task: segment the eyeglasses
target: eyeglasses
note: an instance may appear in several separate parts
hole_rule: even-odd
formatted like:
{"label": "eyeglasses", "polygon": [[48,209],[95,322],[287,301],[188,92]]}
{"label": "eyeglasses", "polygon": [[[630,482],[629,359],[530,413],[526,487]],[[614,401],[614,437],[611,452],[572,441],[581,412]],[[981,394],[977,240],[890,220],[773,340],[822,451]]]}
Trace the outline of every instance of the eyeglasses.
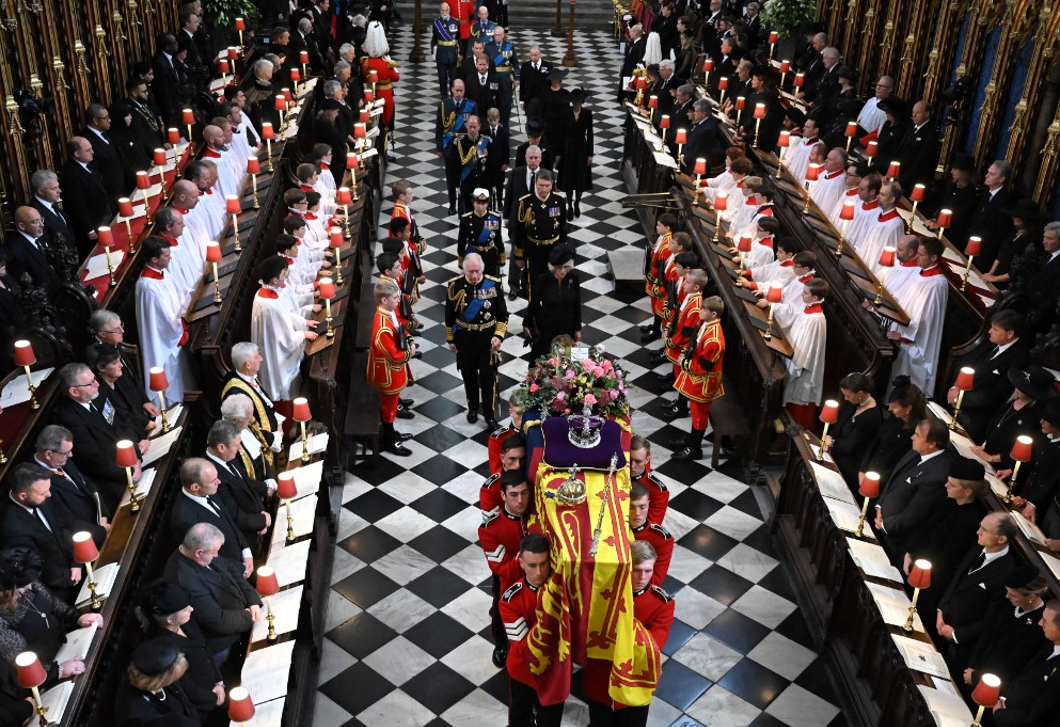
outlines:
{"label": "eyeglasses", "polygon": [[94,378],[90,382],[82,384],[75,384],[74,386],[78,388],[87,387],[98,386],[98,380]]}

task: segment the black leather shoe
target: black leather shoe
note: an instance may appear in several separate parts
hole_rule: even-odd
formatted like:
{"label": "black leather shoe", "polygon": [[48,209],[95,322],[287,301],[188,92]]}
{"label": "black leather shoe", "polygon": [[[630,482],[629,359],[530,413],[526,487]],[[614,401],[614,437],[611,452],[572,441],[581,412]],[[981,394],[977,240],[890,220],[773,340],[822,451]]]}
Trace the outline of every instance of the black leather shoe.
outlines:
{"label": "black leather shoe", "polygon": [[667,360],[665,353],[662,351],[661,351],[651,354],[649,360],[651,364],[655,365],[659,365],[663,363]]}
{"label": "black leather shoe", "polygon": [[467,422],[474,425],[478,420],[478,412],[474,409],[470,409],[467,413],[466,418]]}
{"label": "black leather shoe", "polygon": [[518,287],[513,287],[508,294],[508,301],[514,301],[518,298],[519,292]]}
{"label": "black leather shoe", "polygon": [[575,201],[574,206],[574,213],[575,217],[579,217],[580,219],[581,212],[580,207],[580,203]]}
{"label": "black leather shoe", "polygon": [[415,325],[415,330],[421,330],[423,329],[425,324],[421,322],[417,322]]}
{"label": "black leather shoe", "polygon": [[411,410],[399,408],[395,416],[400,419],[410,419],[414,418],[414,414]]}
{"label": "black leather shoe", "polygon": [[490,432],[496,431],[500,427],[497,421],[491,416],[486,418],[486,429]]}
{"label": "black leather shoe", "polygon": [[643,334],[641,338],[641,342],[646,344],[658,340],[662,337],[660,332],[651,331],[651,332]]}
{"label": "black leather shoe", "polygon": [[678,460],[698,460],[703,458],[703,453],[701,448],[697,447],[694,448],[686,446],[681,451],[674,453],[671,457],[671,459]]}
{"label": "black leather shoe", "polygon": [[668,422],[687,416],[688,416],[688,412],[681,409],[676,409],[672,406],[667,408],[661,413],[660,418]]}
{"label": "black leather shoe", "polygon": [[456,209],[455,205],[451,204],[450,203],[448,210],[448,215],[452,215],[456,214]]}
{"label": "black leather shoe", "polygon": [[507,649],[498,647],[493,650],[492,661],[497,668],[504,668],[506,663]]}
{"label": "black leather shoe", "polygon": [[571,222],[574,218],[574,212],[572,208],[569,208],[567,212],[567,220]]}
{"label": "black leather shoe", "polygon": [[395,442],[394,443],[385,448],[382,450],[400,457],[404,457],[411,456],[412,452],[411,450],[399,443]]}
{"label": "black leather shoe", "polygon": [[399,398],[399,406],[406,408],[411,408],[415,403],[413,399],[409,398]]}
{"label": "black leather shoe", "polygon": [[640,332],[643,334],[648,334],[654,331],[654,325],[645,325],[640,327]]}
{"label": "black leather shoe", "polygon": [[410,440],[414,436],[410,433],[404,432],[395,432],[394,436],[398,442],[404,442]]}
{"label": "black leather shoe", "polygon": [[421,351],[417,351],[412,357],[414,359],[422,359],[423,355]]}

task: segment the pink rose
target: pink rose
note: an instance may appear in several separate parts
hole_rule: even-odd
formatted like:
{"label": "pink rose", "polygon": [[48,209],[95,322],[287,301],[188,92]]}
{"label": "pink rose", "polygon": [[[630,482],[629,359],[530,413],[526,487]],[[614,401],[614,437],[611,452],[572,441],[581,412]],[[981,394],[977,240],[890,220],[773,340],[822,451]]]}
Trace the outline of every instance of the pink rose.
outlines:
{"label": "pink rose", "polygon": [[564,401],[566,396],[566,392],[562,391],[561,391],[556,394],[556,400],[559,401]]}
{"label": "pink rose", "polygon": [[529,389],[531,393],[535,393],[539,390],[539,386],[535,383],[530,386]]}
{"label": "pink rose", "polygon": [[549,364],[553,366],[557,366],[559,361],[555,358],[550,358],[548,361]]}
{"label": "pink rose", "polygon": [[565,377],[568,379],[574,379],[576,375],[574,371],[571,369],[567,369],[565,373]]}
{"label": "pink rose", "polygon": [[586,394],[583,399],[584,403],[591,406],[597,403],[596,397],[592,394]]}

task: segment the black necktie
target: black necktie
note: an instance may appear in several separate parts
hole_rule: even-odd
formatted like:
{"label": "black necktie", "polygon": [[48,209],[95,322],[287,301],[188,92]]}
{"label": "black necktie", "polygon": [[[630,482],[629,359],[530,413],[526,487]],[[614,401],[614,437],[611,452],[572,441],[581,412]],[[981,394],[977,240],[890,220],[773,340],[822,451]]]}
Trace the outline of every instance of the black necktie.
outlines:
{"label": "black necktie", "polygon": [[529,191],[533,191],[536,187],[537,172],[532,170],[530,180],[528,187],[529,187]]}
{"label": "black necktie", "polygon": [[218,517],[223,517],[221,509],[219,505],[214,500],[212,496],[207,496],[207,501],[210,506]]}
{"label": "black necktie", "polygon": [[33,513],[36,519],[51,533],[51,527],[44,518],[42,514],[38,508],[33,508]]}
{"label": "black necktie", "polygon": [[981,553],[971,568],[967,573],[971,574],[981,569],[985,565],[986,555],[985,551]]}

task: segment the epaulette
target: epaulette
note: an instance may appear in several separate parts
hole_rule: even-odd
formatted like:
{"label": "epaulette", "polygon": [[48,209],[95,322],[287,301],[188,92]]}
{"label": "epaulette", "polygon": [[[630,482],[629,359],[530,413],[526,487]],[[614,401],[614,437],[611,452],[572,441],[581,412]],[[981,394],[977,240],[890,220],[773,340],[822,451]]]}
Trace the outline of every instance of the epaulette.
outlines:
{"label": "epaulette", "polygon": [[490,434],[490,438],[496,437],[500,437],[511,430],[508,426],[501,426]]}
{"label": "epaulette", "polygon": [[496,520],[499,515],[499,508],[491,511],[487,513],[483,513],[483,515],[481,527],[485,527],[491,523],[492,521]]}
{"label": "epaulette", "polygon": [[513,584],[506,590],[502,596],[502,600],[509,602],[516,596],[523,587],[523,583],[521,579]]}
{"label": "epaulette", "polygon": [[674,600],[673,597],[669,593],[659,586],[655,585],[652,585],[651,588],[653,592],[663,599],[664,602],[670,602]]}
{"label": "epaulette", "polygon": [[664,538],[669,539],[673,539],[672,536],[666,529],[663,525],[652,523],[649,528],[661,534]]}
{"label": "epaulette", "polygon": [[519,198],[519,202],[521,202],[532,196],[532,193],[527,193]]}
{"label": "epaulette", "polygon": [[668,491],[668,489],[661,479],[660,479],[652,472],[646,473],[646,478],[648,479],[662,491]]}
{"label": "epaulette", "polygon": [[566,195],[564,191],[560,190],[558,190],[554,188],[552,192],[554,194],[561,197],[566,198]]}
{"label": "epaulette", "polygon": [[487,489],[498,480],[503,473],[496,473],[490,475],[484,482],[481,489]]}
{"label": "epaulette", "polygon": [[497,283],[501,283],[502,282],[501,278],[493,276],[487,275],[482,276],[486,279],[493,281]]}
{"label": "epaulette", "polygon": [[465,275],[461,274],[449,279],[446,283],[447,287],[448,286],[460,280],[464,280],[464,276]]}
{"label": "epaulette", "polygon": [[472,212],[468,212],[461,215],[460,214],[461,218],[464,218],[469,217],[474,214],[473,211]]}

